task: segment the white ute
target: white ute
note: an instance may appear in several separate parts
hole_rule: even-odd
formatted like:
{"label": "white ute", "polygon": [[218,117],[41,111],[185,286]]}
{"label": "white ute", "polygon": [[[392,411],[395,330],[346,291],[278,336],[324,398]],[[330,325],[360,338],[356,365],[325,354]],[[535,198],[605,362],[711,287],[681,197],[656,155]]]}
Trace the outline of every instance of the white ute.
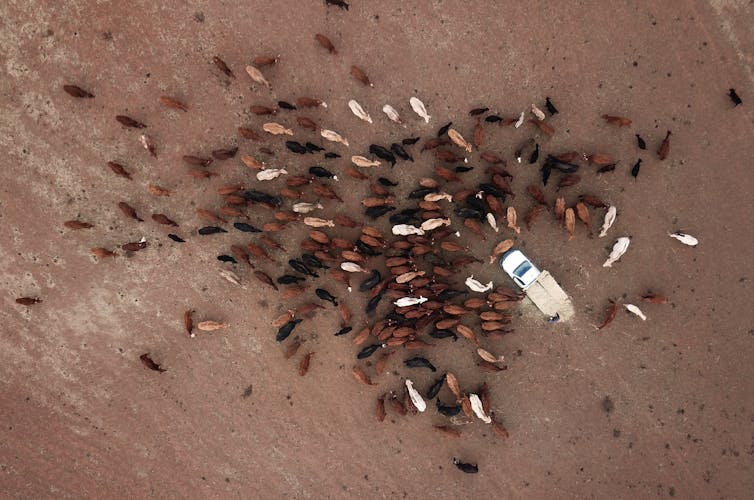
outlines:
{"label": "white ute", "polygon": [[574,312],[573,306],[568,296],[548,271],[540,271],[520,250],[511,249],[500,258],[500,265],[509,276],[522,290],[526,291],[526,295],[536,307],[553,321],[563,320],[567,321],[573,316]]}

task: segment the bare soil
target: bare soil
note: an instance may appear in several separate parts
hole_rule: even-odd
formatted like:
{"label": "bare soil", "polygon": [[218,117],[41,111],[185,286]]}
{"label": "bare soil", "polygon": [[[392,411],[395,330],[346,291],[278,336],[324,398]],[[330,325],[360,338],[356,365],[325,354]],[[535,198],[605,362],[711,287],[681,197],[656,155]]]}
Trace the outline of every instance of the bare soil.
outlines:
{"label": "bare soil", "polygon": [[[672,2],[353,2],[348,12],[313,2],[112,2],[4,1],[0,7],[0,142],[5,160],[0,173],[0,277],[4,289],[0,346],[0,495],[12,498],[146,497],[193,498],[514,498],[747,498],[754,489],[754,398],[752,265],[754,94],[754,11],[750,2],[720,0]],[[588,238],[582,226],[573,240],[545,213],[518,243],[571,294],[577,311],[573,322],[552,326],[528,314],[514,320],[515,332],[493,345],[508,358],[508,370],[495,376],[478,371],[471,346],[460,341],[426,352],[434,363],[472,385],[487,380],[494,407],[511,434],[502,441],[480,422],[462,428],[462,438],[452,441],[431,428],[444,420],[436,413],[374,421],[374,399],[409,375],[397,355],[379,387],[358,386],[350,373],[358,347],[331,334],[339,327],[334,312],[299,325],[304,345],[295,359],[284,360],[269,322],[289,306],[236,266],[249,288],[242,290],[219,277],[216,255],[240,236],[197,237],[195,209],[216,204],[216,186],[237,181],[256,183],[237,159],[216,163],[220,179],[190,180],[179,157],[237,144],[236,127],[263,123],[245,111],[252,104],[268,105],[302,95],[320,97],[330,106],[307,114],[347,136],[355,153],[372,143],[416,135],[428,137],[450,119],[470,133],[469,108],[485,105],[510,117],[550,95],[561,113],[550,120],[557,132],[542,149],[606,152],[621,160],[615,174],[585,175],[581,185],[563,191],[572,204],[580,192],[592,192],[620,208],[609,239]],[[669,305],[642,304],[646,323],[621,310],[612,326],[597,332],[607,301],[634,302],[649,289],[669,296]],[[128,201],[144,216],[160,210],[180,223],[188,244],[175,245],[161,225],[124,219],[117,202]],[[433,167],[432,157],[415,149],[417,162],[386,171],[404,194]],[[528,126],[489,130],[489,148],[510,159],[514,147],[534,132]],[[230,329],[188,339],[181,326],[183,310],[196,309],[196,318],[228,321]],[[130,257],[97,261],[88,253],[91,246],[113,247],[145,236],[151,247]],[[252,87],[243,69],[256,55],[279,55],[278,66],[264,70],[274,88]],[[147,123],[160,155],[154,160],[138,145],[138,133],[119,126],[114,115],[126,114]],[[342,180],[345,205],[328,204],[326,215],[342,210],[356,217],[368,184]],[[535,167],[512,165],[520,218],[531,204],[522,188],[539,178]],[[616,235],[632,236],[630,251],[611,269],[600,267]],[[411,94],[426,102],[433,121],[424,126],[407,106]],[[345,104],[353,97],[369,109],[376,123],[371,127],[352,115]],[[481,281],[508,282],[494,265],[469,267]],[[390,102],[409,120],[405,130],[386,120],[379,109]],[[463,241],[483,259],[493,244],[465,231]],[[167,111],[157,100],[164,93],[188,102],[190,112]],[[134,172],[134,182],[116,177],[105,167],[108,160],[122,161]],[[61,90],[69,82],[93,91],[97,98],[76,101]],[[679,229],[699,237],[701,245],[690,249],[666,236]],[[654,154],[667,129],[673,132],[669,159],[660,163]],[[362,66],[376,86],[367,89],[349,76],[350,64]],[[628,130],[604,125],[603,112],[633,118]],[[161,374],[145,369],[138,357],[147,351],[168,370]],[[452,457],[479,464],[479,475],[465,475],[451,464]],[[328,35],[340,53],[331,56],[314,42],[315,32]],[[289,231],[278,237],[294,254],[304,231]],[[152,197],[145,188],[156,183],[177,191],[170,199]],[[61,224],[76,217],[96,224],[92,230],[70,231]],[[228,80],[210,61],[219,54],[238,76]],[[316,350],[308,375],[297,375],[298,358]],[[279,160],[293,171],[310,166],[289,154]],[[20,296],[40,296],[44,302],[28,308],[13,302]],[[736,86],[745,104],[734,109],[725,93]],[[639,156],[645,160],[637,181],[627,172]],[[634,133],[647,139],[649,150],[636,150]],[[364,305],[355,293],[346,299],[355,312]],[[324,281],[335,294],[347,296],[341,285]],[[421,388],[431,377],[410,373]],[[241,141],[242,154],[259,146]],[[468,179],[482,176],[480,165]],[[276,266],[260,266],[276,276]]]}

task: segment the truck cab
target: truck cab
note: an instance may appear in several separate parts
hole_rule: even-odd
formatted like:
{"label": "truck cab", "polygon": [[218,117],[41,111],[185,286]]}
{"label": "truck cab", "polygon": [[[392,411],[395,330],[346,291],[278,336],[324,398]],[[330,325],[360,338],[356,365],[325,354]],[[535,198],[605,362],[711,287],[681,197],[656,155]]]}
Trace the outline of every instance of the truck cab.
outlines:
{"label": "truck cab", "polygon": [[526,290],[535,282],[541,273],[539,269],[518,249],[506,252],[500,259],[500,265],[509,276],[522,290]]}

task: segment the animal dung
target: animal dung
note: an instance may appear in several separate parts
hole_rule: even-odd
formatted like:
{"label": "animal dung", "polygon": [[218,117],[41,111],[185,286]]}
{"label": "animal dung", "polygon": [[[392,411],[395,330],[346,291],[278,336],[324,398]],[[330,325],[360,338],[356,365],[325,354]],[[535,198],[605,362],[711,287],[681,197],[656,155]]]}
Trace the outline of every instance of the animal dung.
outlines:
{"label": "animal dung", "polygon": [[630,237],[619,237],[616,241],[608,258],[603,264],[603,267],[612,267],[612,264],[618,261],[626,252],[629,246],[630,242]]}

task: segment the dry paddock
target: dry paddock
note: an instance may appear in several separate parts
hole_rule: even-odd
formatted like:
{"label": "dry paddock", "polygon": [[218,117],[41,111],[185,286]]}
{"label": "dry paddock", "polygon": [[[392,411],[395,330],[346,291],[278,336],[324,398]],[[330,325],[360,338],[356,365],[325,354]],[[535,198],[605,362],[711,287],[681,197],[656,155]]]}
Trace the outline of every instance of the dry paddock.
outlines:
{"label": "dry paddock", "polygon": [[[4,1],[0,7],[0,137],[5,165],[0,169],[0,277],[3,287],[0,336],[0,495],[12,498],[153,497],[168,498],[649,498],[746,498],[754,489],[752,461],[754,302],[752,298],[752,202],[754,6],[749,1],[567,2],[354,1],[347,12],[317,1],[231,2],[112,2]],[[350,372],[356,347],[330,334],[338,325],[333,314],[300,325],[306,349],[316,351],[307,377],[298,377],[295,360],[284,360],[269,323],[286,306],[243,274],[250,287],[243,291],[218,277],[217,244],[195,237],[185,246],[174,245],[151,221],[141,226],[122,217],[115,204],[124,199],[145,212],[161,207],[188,229],[198,225],[193,209],[208,204],[219,181],[201,182],[186,178],[180,156],[227,145],[250,103],[271,103],[269,92],[251,88],[242,67],[258,54],[281,55],[277,67],[266,72],[279,98],[313,94],[331,104],[315,116],[348,136],[354,149],[399,134],[428,136],[449,119],[468,125],[467,110],[482,104],[511,115],[549,95],[560,109],[548,149],[606,150],[622,160],[614,175],[585,177],[584,186],[620,208],[614,232],[632,236],[630,251],[611,270],[600,267],[611,241],[588,238],[580,226],[573,242],[545,215],[519,243],[572,294],[578,314],[573,322],[553,327],[526,315],[515,320],[516,331],[494,345],[508,357],[508,370],[495,376],[477,371],[470,347],[459,342],[428,353],[434,362],[469,382],[489,381],[494,408],[511,434],[502,441],[480,422],[463,428],[463,437],[452,441],[431,428],[442,420],[434,414],[373,420],[373,401],[387,386],[397,387],[407,371],[396,363],[377,389],[356,384]],[[621,311],[610,328],[595,330],[608,298],[629,302],[650,288],[669,296],[667,306],[645,305],[646,323]],[[154,161],[112,117],[121,112],[146,120],[161,150]],[[131,257],[95,262],[88,247],[129,241],[148,236],[150,248]],[[187,339],[180,316],[190,306],[202,317],[228,321],[230,329]],[[389,174],[406,186],[433,166],[427,154],[414,164],[401,164]],[[493,148],[507,155],[526,132],[501,128],[488,136]],[[638,155],[632,136],[638,131],[651,143],[637,181],[626,172]],[[416,93],[427,105],[433,120],[427,127],[413,117],[406,100]],[[118,158],[138,172],[131,184],[107,171],[104,162]],[[166,112],[156,101],[165,92],[188,101],[189,113]],[[411,120],[401,132],[378,110],[389,101]],[[344,103],[357,98],[376,117],[373,127],[357,120]],[[151,180],[178,190],[170,201],[156,200],[143,189]],[[72,81],[94,91],[94,100],[74,100],[60,90]],[[666,237],[671,230],[687,230],[702,241],[693,250]],[[227,85],[210,61],[220,54],[239,75]],[[607,127],[599,117],[604,112],[632,117],[630,130]],[[670,158],[659,163],[653,152],[667,129],[673,130]],[[350,64],[362,65],[376,86],[367,89],[349,76]],[[137,357],[147,351],[168,368],[162,375],[144,368]],[[313,41],[314,33],[328,34],[340,53],[331,57]],[[228,181],[249,178],[236,160],[220,167]],[[450,464],[453,456],[479,464],[478,475],[465,475]],[[96,224],[91,231],[64,230],[61,222],[78,217]],[[516,190],[536,179],[536,171],[516,166]],[[473,268],[480,279],[504,282],[499,270],[481,265]],[[367,185],[347,190],[344,206],[354,210]],[[13,302],[21,295],[40,295],[44,303],[25,308]],[[466,237],[473,251],[484,258],[492,243]],[[745,103],[734,109],[725,93],[734,85]],[[295,249],[302,232],[287,232],[280,240]],[[527,197],[522,191],[515,202],[523,213]],[[363,306],[356,296],[346,299],[355,311]],[[412,374],[423,386],[430,378]]]}

